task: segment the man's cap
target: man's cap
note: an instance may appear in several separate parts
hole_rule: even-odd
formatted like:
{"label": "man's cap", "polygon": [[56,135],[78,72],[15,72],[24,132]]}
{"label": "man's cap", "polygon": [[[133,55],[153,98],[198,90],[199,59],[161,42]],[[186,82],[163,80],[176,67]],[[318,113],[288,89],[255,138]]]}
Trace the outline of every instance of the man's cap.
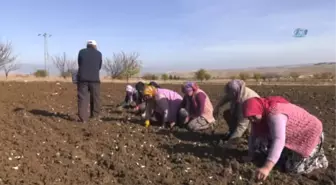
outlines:
{"label": "man's cap", "polygon": [[97,44],[98,43],[94,40],[88,40],[87,43],[87,45],[92,45],[96,46]]}

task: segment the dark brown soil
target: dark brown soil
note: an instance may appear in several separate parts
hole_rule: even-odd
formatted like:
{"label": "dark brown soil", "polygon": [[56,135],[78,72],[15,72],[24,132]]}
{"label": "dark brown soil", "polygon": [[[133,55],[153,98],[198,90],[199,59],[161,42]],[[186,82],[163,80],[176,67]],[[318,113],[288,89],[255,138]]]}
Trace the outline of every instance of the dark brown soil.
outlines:
{"label": "dark brown soil", "polygon": [[[199,134],[186,132],[182,130],[176,131],[170,134],[155,132],[156,127],[152,127],[147,131],[138,117],[126,111],[120,112],[115,109],[116,104],[120,102],[124,94],[125,84],[102,84],[103,122],[93,121],[85,125],[75,122],[76,116],[76,90],[74,84],[64,83],[27,83],[1,82],[0,87],[0,155],[0,184],[48,184],[57,184],[61,185],[70,184],[117,184],[136,185],[163,184],[172,185],[187,184],[194,185],[256,184],[254,178],[255,165],[242,163],[241,159],[246,153],[246,140],[239,141],[235,147],[227,149],[209,144],[207,133]],[[282,95],[288,98],[293,102],[304,107],[323,121],[326,138],[324,148],[330,163],[329,168],[325,171],[317,171],[312,174],[304,176],[293,176],[274,170],[264,184],[321,184],[326,185],[335,183],[335,123],[335,87],[261,86],[252,88],[262,95]],[[214,104],[219,98],[224,86],[208,85],[201,86],[211,97]],[[217,133],[224,132],[227,126],[221,119]],[[177,90],[179,86],[165,86]]]}

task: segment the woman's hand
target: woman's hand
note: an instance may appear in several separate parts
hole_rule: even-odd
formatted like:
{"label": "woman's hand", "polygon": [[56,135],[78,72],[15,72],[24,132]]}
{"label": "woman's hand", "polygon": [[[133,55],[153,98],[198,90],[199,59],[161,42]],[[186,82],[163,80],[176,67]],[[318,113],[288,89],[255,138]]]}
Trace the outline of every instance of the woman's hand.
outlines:
{"label": "woman's hand", "polygon": [[262,181],[266,180],[266,179],[268,176],[271,170],[272,169],[270,169],[267,167],[263,167],[258,169],[257,170],[256,174],[256,178],[258,181]]}
{"label": "woman's hand", "polygon": [[261,181],[259,180],[265,180],[268,176],[270,172],[273,168],[275,164],[275,163],[269,160],[267,160],[265,164],[262,168],[257,169],[257,170],[256,176],[257,180]]}
{"label": "woman's hand", "polygon": [[175,125],[175,122],[170,122],[169,126],[171,130]]}

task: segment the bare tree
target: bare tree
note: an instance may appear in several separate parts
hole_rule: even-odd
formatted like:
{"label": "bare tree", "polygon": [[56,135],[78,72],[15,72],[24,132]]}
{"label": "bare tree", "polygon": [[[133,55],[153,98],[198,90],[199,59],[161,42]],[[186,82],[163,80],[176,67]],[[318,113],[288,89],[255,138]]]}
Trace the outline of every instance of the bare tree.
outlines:
{"label": "bare tree", "polygon": [[1,69],[4,65],[14,62],[17,58],[17,56],[15,55],[13,55],[13,48],[11,42],[6,42],[8,43],[0,43],[0,67]]}
{"label": "bare tree", "polygon": [[129,81],[129,78],[139,73],[141,68],[141,62],[138,58],[140,54],[136,53],[127,54],[123,52],[119,52],[121,53],[116,53],[113,55],[113,59],[106,58],[103,65],[103,68],[113,79],[118,78],[126,78],[127,81]]}
{"label": "bare tree", "polygon": [[74,61],[75,60],[67,59],[65,52],[62,57],[61,55],[58,56],[54,56],[52,59],[54,64],[59,71],[61,77],[63,77],[65,79],[70,76],[71,76],[71,72],[76,69],[76,62]]}
{"label": "bare tree", "polygon": [[113,58],[114,59],[106,58],[103,65],[103,70],[105,70],[112,79],[121,78],[124,70],[123,65],[124,57],[126,56],[119,54],[115,54],[114,53]]}
{"label": "bare tree", "polygon": [[10,72],[18,70],[21,66],[20,64],[13,62],[9,63],[6,64],[2,67],[5,73],[6,79],[8,79],[8,76]]}
{"label": "bare tree", "polygon": [[52,57],[53,62],[56,67],[59,71],[61,77],[62,76],[63,78],[67,78],[64,76],[63,76],[66,70],[66,57],[64,56],[56,56]]}
{"label": "bare tree", "polygon": [[73,72],[78,68],[77,65],[77,61],[75,60],[67,60],[66,67],[67,65],[67,71],[72,73]]}
{"label": "bare tree", "polygon": [[126,54],[123,52],[121,52],[121,56],[122,54],[126,60],[123,61],[123,76],[126,78],[127,82],[128,82],[131,77],[139,73],[141,68],[141,61],[137,58],[139,58],[139,54],[138,53],[134,53]]}

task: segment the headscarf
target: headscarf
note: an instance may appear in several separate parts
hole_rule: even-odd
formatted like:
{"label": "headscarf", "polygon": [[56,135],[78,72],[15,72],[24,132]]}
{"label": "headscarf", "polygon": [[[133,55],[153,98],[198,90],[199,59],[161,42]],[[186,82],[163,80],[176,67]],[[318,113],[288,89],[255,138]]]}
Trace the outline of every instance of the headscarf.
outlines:
{"label": "headscarf", "polygon": [[142,93],[144,91],[145,85],[144,83],[140,81],[141,82],[137,82],[135,85],[135,89],[139,92]]}
{"label": "headscarf", "polygon": [[274,106],[278,103],[290,103],[289,101],[284,98],[280,96],[268,96],[270,97],[262,98],[256,97],[246,100],[243,105],[243,113],[244,117],[256,116],[257,115],[262,115],[262,119],[261,119],[260,123],[251,125],[254,127],[254,134],[259,135],[264,135],[268,133],[267,116],[271,111]]}
{"label": "headscarf", "polygon": [[270,113],[271,109],[278,103],[290,103],[289,101],[284,98],[280,96],[268,96],[270,97],[263,98],[259,98],[257,97],[251,98],[245,101],[243,105],[243,111],[244,117],[248,117],[258,115],[264,115]]}
{"label": "headscarf", "polygon": [[157,89],[153,86],[149,85],[145,87],[144,91],[144,95],[147,96],[154,97],[157,91]]}
{"label": "headscarf", "polygon": [[160,88],[160,86],[154,81],[152,81],[148,84],[155,87],[156,88]]}
{"label": "headscarf", "polygon": [[183,87],[183,88],[182,92],[185,93],[192,91],[197,91],[199,89],[198,85],[194,82],[187,82]]}
{"label": "headscarf", "polygon": [[226,88],[225,86],[226,93],[231,94],[232,94],[235,99],[235,101],[238,101],[240,97],[240,95],[243,90],[244,87],[245,89],[245,82],[242,80],[231,80],[231,81],[227,83]]}
{"label": "headscarf", "polygon": [[186,105],[187,109],[190,109],[190,111],[196,113],[198,108],[198,103],[197,105],[196,96],[195,98],[194,93],[190,98],[190,96],[186,94],[189,92],[194,92],[198,90],[199,89],[198,85],[194,82],[187,82],[183,85],[182,86],[182,91],[185,95],[186,100]]}
{"label": "headscarf", "polygon": [[134,92],[134,88],[130,85],[127,85],[126,88],[126,92]]}

